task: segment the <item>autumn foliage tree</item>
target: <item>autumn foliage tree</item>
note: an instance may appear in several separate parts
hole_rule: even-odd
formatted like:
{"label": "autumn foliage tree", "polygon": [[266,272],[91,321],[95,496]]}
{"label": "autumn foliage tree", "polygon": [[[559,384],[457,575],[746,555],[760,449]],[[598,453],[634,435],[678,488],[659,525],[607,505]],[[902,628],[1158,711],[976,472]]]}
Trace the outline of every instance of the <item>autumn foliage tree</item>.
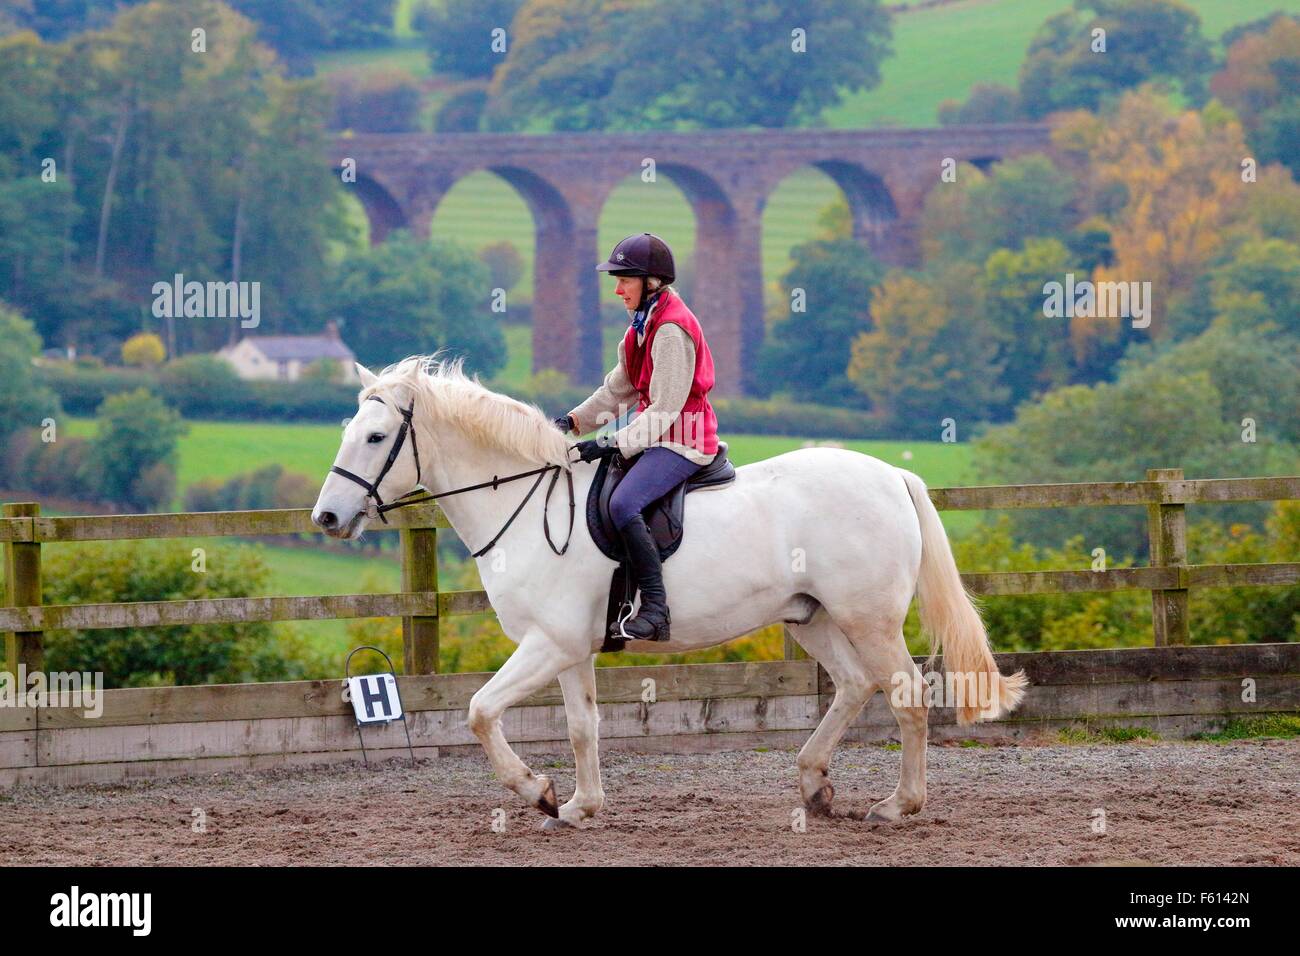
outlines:
{"label": "autumn foliage tree", "polygon": [[[1227,231],[1242,219],[1247,186],[1242,177],[1242,158],[1248,155],[1240,127],[1225,110],[1208,107],[1203,111],[1175,111],[1166,100],[1148,90],[1126,94],[1110,116],[1078,112],[1066,117],[1054,133],[1054,143],[1082,179],[1082,200],[1109,229],[1113,252],[1112,264],[1098,266],[1090,277],[1097,282],[1150,282],[1152,292],[1150,336],[1159,340],[1176,334],[1171,320],[1223,245]],[[1124,335],[1120,318],[1076,318],[1070,331],[1079,359]]]}
{"label": "autumn foliage tree", "polygon": [[1261,162],[1279,162],[1288,166],[1294,174],[1300,175],[1300,19],[1277,15],[1266,31],[1246,33],[1230,46],[1223,69],[1211,79],[1210,88],[1214,95],[1238,112]]}
{"label": "autumn foliage tree", "polygon": [[847,375],[871,400],[874,408],[890,421],[917,434],[937,434],[942,419],[951,417],[960,424],[987,420],[1006,399],[1006,389],[999,384],[1000,368],[997,363],[997,337],[986,318],[976,268],[959,264],[936,276],[921,277],[899,272],[890,273],[876,289],[871,306],[874,328],[857,336],[853,341]]}

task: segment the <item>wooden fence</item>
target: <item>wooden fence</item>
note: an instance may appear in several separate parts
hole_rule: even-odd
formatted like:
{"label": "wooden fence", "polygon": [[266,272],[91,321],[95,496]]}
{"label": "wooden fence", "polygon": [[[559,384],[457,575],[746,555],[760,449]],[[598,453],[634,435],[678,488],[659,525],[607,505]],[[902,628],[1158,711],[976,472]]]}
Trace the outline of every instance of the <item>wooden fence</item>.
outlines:
{"label": "wooden fence", "polygon": [[[940,511],[1134,505],[1148,508],[1151,566],[1126,569],[964,573],[965,584],[977,594],[998,595],[1147,590],[1153,597],[1154,648],[1122,651],[1000,655],[1007,666],[1024,666],[1040,680],[1015,718],[979,732],[1019,736],[1027,728],[1093,718],[1128,718],[1191,733],[1239,712],[1300,710],[1300,645],[1251,645],[1232,648],[1187,648],[1189,588],[1300,584],[1300,563],[1193,565],[1186,563],[1186,504],[1300,499],[1300,477],[1185,480],[1180,470],[1150,470],[1145,481],[930,489]],[[35,503],[5,504],[0,526],[5,558],[5,605],[0,611],[9,673],[43,671],[43,633],[51,630],[399,616],[404,621],[403,695],[413,715],[412,733],[426,753],[471,743],[462,725],[469,696],[487,674],[437,675],[439,622],[447,616],[491,610],[484,591],[438,591],[436,535],[448,522],[436,505],[415,506],[390,516],[401,535],[402,591],[391,594],[239,598],[54,606],[41,604],[41,547],[51,542],[315,533],[308,510],[44,518]],[[85,717],[53,708],[0,710],[0,784],[26,780],[94,780],[160,772],[355,757],[356,738],[334,681],[109,691],[101,717]],[[607,745],[670,749],[750,745],[753,741],[790,742],[813,728],[830,694],[826,676],[787,641],[787,662],[602,669],[599,682]],[[563,712],[552,690],[516,709],[511,740],[552,749],[565,739]],[[890,734],[892,724],[878,699],[856,725],[858,733]],[[1236,706],[1241,678],[1264,682],[1260,699]],[[647,678],[660,688],[652,703],[638,697]],[[1166,681],[1163,692],[1133,690],[1154,681]]]}

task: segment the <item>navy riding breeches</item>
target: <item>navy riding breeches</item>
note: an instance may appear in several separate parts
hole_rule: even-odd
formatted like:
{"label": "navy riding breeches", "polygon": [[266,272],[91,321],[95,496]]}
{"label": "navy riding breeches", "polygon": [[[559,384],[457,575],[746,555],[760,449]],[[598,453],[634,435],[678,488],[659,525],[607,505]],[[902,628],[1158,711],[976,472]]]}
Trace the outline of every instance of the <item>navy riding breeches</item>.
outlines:
{"label": "navy riding breeches", "polygon": [[620,530],[648,505],[669,492],[679,484],[704,467],[663,446],[650,446],[633,460],[627,473],[614,491],[610,499],[610,515],[616,527]]}

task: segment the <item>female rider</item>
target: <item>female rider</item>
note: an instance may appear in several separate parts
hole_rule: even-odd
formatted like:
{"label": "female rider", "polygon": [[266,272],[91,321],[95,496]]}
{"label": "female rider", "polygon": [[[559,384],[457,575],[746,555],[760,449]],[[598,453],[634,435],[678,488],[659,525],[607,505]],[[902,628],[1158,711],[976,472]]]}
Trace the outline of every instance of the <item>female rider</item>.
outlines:
{"label": "female rider", "polygon": [[[584,434],[622,415],[635,400],[641,413],[619,431],[575,444],[583,461],[588,462],[619,453],[631,464],[610,500],[611,515],[622,539],[642,599],[637,615],[622,625],[627,635],[640,640],[668,641],[670,619],[658,550],[641,511],[713,460],[718,449],[716,415],[706,396],[714,384],[714,364],[699,321],[672,287],[676,272],[671,251],[663,240],[648,232],[619,241],[608,260],[595,267],[617,278],[615,293],[623,300],[631,321],[618,350],[618,362],[594,393],[565,416],[556,419],[556,426],[566,433]],[[621,637],[617,621],[609,628],[611,637]]]}

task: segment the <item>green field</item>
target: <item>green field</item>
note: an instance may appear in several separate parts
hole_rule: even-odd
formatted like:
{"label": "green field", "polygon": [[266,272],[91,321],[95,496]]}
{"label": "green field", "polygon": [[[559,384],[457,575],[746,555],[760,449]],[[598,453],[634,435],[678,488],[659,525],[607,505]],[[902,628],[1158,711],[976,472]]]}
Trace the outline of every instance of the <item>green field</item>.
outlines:
{"label": "green field", "polygon": [[[1013,87],[1031,38],[1045,19],[1071,7],[1068,0],[965,0],[956,3],[906,12],[894,17],[894,56],[883,64],[881,85],[870,91],[848,95],[842,103],[826,112],[823,119],[832,129],[883,126],[935,126],[938,106],[946,99],[964,100],[976,83],[998,83]],[[1201,16],[1203,34],[1214,41],[1229,27],[1268,15],[1271,11],[1300,12],[1300,0],[1183,0]]]}
{"label": "green field", "polygon": [[[191,421],[189,433],[180,440],[180,463],[178,481],[181,491],[194,481],[206,478],[226,479],[277,462],[287,470],[323,479],[337,451],[342,430],[328,425]],[[846,440],[841,444],[916,472],[934,486],[957,485],[970,478],[970,445],[932,442]],[[808,440],[796,437],[727,434],[724,421],[721,437],[729,444],[729,457],[739,466],[799,448]],[[69,419],[65,427],[71,436],[93,435],[94,423],[88,419]]]}

